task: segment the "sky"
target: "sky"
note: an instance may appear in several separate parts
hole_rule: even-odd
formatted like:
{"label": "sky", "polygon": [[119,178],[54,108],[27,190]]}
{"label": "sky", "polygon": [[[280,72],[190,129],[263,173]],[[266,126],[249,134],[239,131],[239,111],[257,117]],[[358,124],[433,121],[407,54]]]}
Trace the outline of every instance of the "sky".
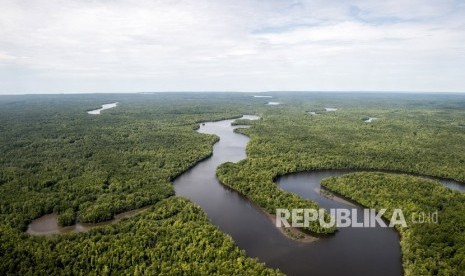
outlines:
{"label": "sky", "polygon": [[151,0],[0,0],[0,94],[180,91],[354,91],[465,92],[465,1],[461,0],[362,0],[358,1],[334,0],[295,1],[291,0],[171,0],[167,1]]}

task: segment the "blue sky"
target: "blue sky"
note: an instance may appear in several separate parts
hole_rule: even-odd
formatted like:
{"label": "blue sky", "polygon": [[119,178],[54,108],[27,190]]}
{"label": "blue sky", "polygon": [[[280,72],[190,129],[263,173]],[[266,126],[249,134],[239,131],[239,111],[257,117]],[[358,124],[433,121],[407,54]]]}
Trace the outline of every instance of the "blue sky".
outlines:
{"label": "blue sky", "polygon": [[0,0],[0,94],[33,93],[176,91],[267,91],[274,90],[333,91],[388,91],[465,92],[465,1],[448,0],[358,1],[293,1],[289,0],[175,1],[141,0],[137,1],[39,0],[35,1],[15,0]]}

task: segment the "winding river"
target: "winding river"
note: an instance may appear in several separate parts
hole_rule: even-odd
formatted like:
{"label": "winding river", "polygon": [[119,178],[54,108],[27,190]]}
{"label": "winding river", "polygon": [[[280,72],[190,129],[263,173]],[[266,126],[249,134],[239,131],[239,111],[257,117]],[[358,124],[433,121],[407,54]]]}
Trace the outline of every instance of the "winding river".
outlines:
{"label": "winding river", "polygon": [[[174,186],[177,195],[187,197],[203,209],[214,224],[233,238],[237,245],[251,257],[256,257],[270,267],[277,268],[289,275],[402,275],[401,257],[398,232],[390,228],[341,228],[335,235],[325,238],[320,238],[313,242],[307,243],[292,240],[284,236],[264,212],[244,197],[219,183],[216,177],[216,167],[225,162],[236,162],[246,158],[245,150],[249,137],[232,131],[239,126],[231,126],[233,119],[201,124],[198,132],[218,135],[221,139],[214,145],[213,155],[175,179]],[[281,177],[276,181],[281,189],[292,192],[315,201],[323,208],[356,208],[361,216],[361,208],[320,192],[320,180],[326,177],[339,176],[349,172],[340,170],[297,173]],[[31,234],[38,234],[40,227],[34,229],[34,223],[45,217],[42,217],[30,224],[28,232],[34,230]],[[448,181],[452,188],[465,188],[456,182]],[[78,225],[74,230],[70,228],[63,232],[78,232],[82,227]],[[246,115],[242,119],[258,119],[258,116]],[[84,230],[91,229],[88,224]]]}
{"label": "winding river", "polygon": [[[220,141],[214,145],[213,156],[199,164],[175,180],[174,185],[177,195],[185,196],[201,206],[215,225],[232,237],[240,248],[245,250],[248,256],[257,258],[271,267],[278,268],[289,275],[402,275],[399,239],[397,232],[389,228],[349,228],[341,229],[336,235],[326,238],[321,238],[311,243],[304,243],[292,240],[284,236],[275,226],[266,214],[238,193],[225,187],[218,182],[215,173],[217,167],[224,162],[236,162],[245,158],[245,148],[248,141],[248,137],[233,132],[232,119],[223,121],[206,123],[197,130],[201,133],[215,134],[220,137]],[[278,184],[282,189],[295,192],[305,197],[313,199],[325,208],[335,208],[339,207],[360,208],[327,198],[316,191],[322,178],[339,175],[344,172],[318,172],[303,174],[295,174],[283,177],[278,180]]]}
{"label": "winding river", "polygon": [[[279,269],[289,275],[402,275],[401,256],[398,233],[392,228],[341,228],[335,235],[309,243],[298,242],[285,237],[275,226],[266,214],[244,197],[219,183],[216,177],[216,167],[225,162],[236,162],[246,158],[245,150],[249,137],[232,132],[238,126],[231,126],[232,119],[215,122],[209,122],[201,125],[198,132],[203,133],[214,134],[220,137],[220,141],[214,145],[212,157],[202,162],[175,180],[174,185],[177,195],[185,196],[201,206],[215,225],[232,237],[240,248],[245,250],[248,256],[257,258],[271,267]],[[276,181],[281,189],[298,194],[314,201],[324,208],[356,208],[360,217],[363,212],[361,207],[320,192],[320,183],[323,178],[342,175],[352,171],[332,170],[297,173],[281,177]],[[442,184],[450,188],[465,191],[465,187],[454,181],[440,180]],[[243,119],[259,119],[255,116],[244,116]]]}

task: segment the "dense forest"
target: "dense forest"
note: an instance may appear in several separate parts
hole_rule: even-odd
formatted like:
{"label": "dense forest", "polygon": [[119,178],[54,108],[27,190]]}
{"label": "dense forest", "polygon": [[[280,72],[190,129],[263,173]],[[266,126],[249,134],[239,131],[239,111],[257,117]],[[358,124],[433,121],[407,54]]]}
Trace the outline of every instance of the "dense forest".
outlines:
{"label": "dense forest", "polygon": [[[254,127],[236,130],[251,137],[247,150],[248,158],[238,164],[227,163],[218,168],[218,176],[227,185],[239,190],[253,199],[270,212],[287,204],[291,196],[285,192],[277,189],[273,181],[277,176],[295,172],[324,169],[371,169],[406,172],[452,179],[465,182],[465,146],[465,130],[459,126],[465,121],[465,100],[463,96],[441,96],[428,95],[418,99],[413,95],[375,96],[370,94],[350,97],[341,95],[339,99],[315,95],[288,95],[278,94],[283,105],[270,108],[264,112],[262,120],[253,122]],[[337,112],[327,112],[316,115],[309,115],[308,110],[319,110],[326,106],[338,106]],[[367,115],[379,118],[370,123],[362,121]],[[283,196],[288,197],[283,202]]]}
{"label": "dense forest", "polygon": [[[198,134],[194,130],[201,121],[229,118],[252,112],[252,106],[262,103],[250,101],[250,95],[211,94],[53,95],[1,96],[0,104],[0,274],[124,274],[272,274],[278,273],[250,259],[234,245],[233,241],[210,224],[203,213],[189,201],[173,197],[174,191],[171,180],[212,153],[212,145],[218,138],[212,135]],[[62,225],[74,224],[76,220],[83,222],[98,222],[108,220],[120,212],[154,204],[153,208],[136,217],[86,233],[49,237],[31,237],[23,232],[33,219],[52,212],[59,215],[58,220]],[[103,111],[101,115],[89,115],[86,111],[110,102],[119,102],[118,107]]]}
{"label": "dense forest", "polygon": [[107,97],[94,98],[73,96],[29,96],[27,100],[17,97],[10,101],[5,98],[0,110],[2,135],[0,139],[1,158],[0,163],[2,167],[0,178],[1,213],[12,217],[6,221],[13,222],[12,227],[23,229],[31,219],[52,212],[58,213],[64,225],[74,223],[74,215],[82,222],[96,222],[110,219],[116,213],[154,203],[173,194],[171,180],[200,160],[211,154],[211,146],[218,137],[198,134],[192,130],[197,127],[197,122],[235,116],[248,108],[221,101],[221,97],[217,97],[220,107],[215,110],[208,102],[198,105],[206,99],[201,96],[186,99],[174,97],[149,97],[145,95],[136,95],[134,99],[115,96],[111,99],[122,102],[117,109],[108,110],[102,115],[88,115],[85,110],[99,106],[89,102],[108,101]]}
{"label": "dense forest", "polygon": [[160,201],[149,209],[130,219],[126,219],[113,225],[97,228],[87,233],[60,235],[49,237],[30,237],[13,229],[3,228],[0,236],[1,248],[0,270],[2,274],[27,275],[31,274],[42,275],[55,275],[59,274],[74,275],[219,275],[279,275],[279,271],[273,271],[258,263],[253,259],[245,257],[245,253],[239,250],[232,239],[222,233],[214,226],[209,223],[204,213],[190,202],[179,197],[172,197]]}
{"label": "dense forest", "polygon": [[[431,176],[453,179],[460,182],[465,182],[465,129],[461,127],[465,120],[465,99],[464,95],[362,94],[335,94],[330,97],[319,94],[290,94],[270,93],[283,104],[265,110],[260,121],[251,122],[252,128],[236,130],[251,137],[247,150],[248,158],[236,164],[227,162],[218,168],[217,173],[220,180],[226,185],[239,191],[268,211],[273,214],[277,208],[293,208],[312,207],[312,203],[293,194],[279,189],[274,181],[279,176],[296,172],[329,169],[379,170]],[[443,264],[448,264],[449,268],[428,266],[410,259],[413,253],[407,253],[407,246],[402,246],[403,253],[409,258],[403,259],[406,272],[413,271],[411,275],[434,274],[439,270],[446,274],[451,269],[457,269],[453,260],[445,260]],[[435,248],[432,240],[413,237],[421,248],[429,247],[430,253],[444,248]],[[447,241],[452,248],[462,248],[465,243],[461,238]],[[462,233],[463,227],[458,225],[447,229],[446,234]],[[436,257],[455,259],[455,251],[450,252],[450,256],[445,256],[440,252],[436,252]],[[318,225],[311,225],[310,230],[318,233],[322,232]],[[457,195],[455,204],[463,204],[463,198]],[[378,118],[369,123],[363,121],[368,117]],[[337,111],[325,111],[325,107],[337,108]],[[412,202],[417,197],[411,193]],[[362,186],[356,186],[363,191]],[[439,231],[446,231],[445,227]]]}
{"label": "dense forest", "polygon": [[[278,176],[301,171],[324,169],[382,170],[427,175],[465,181],[465,99],[464,95],[394,94],[289,93],[267,93],[282,105],[265,105],[269,99],[257,98],[245,93],[186,93],[1,96],[0,102],[0,274],[230,274],[257,275],[279,274],[241,252],[230,238],[211,225],[203,212],[190,201],[174,196],[172,180],[211,154],[218,137],[194,132],[200,122],[238,117],[242,114],[256,114],[262,116],[258,121],[238,120],[233,124],[246,124],[252,127],[235,130],[251,137],[247,150],[247,159],[240,162],[223,164],[216,172],[220,181],[243,194],[271,214],[278,208],[319,208],[315,203],[278,188],[274,181]],[[452,274],[463,269],[463,239],[459,238],[464,229],[459,213],[452,210],[455,205],[460,211],[463,195],[440,187],[438,183],[405,176],[356,174],[358,194],[343,184],[352,185],[348,178],[327,180],[341,185],[341,189],[327,186],[367,206],[377,207],[398,202],[410,210],[417,208],[445,210],[438,228],[425,229],[415,226],[401,232],[405,273],[410,275],[427,274]],[[70,225],[77,221],[91,223],[109,220],[119,213],[144,206],[152,206],[133,217],[83,233],[36,237],[23,232],[31,221],[46,214],[55,213],[61,225]],[[112,102],[119,102],[116,108],[103,111],[101,115],[90,115],[85,112]],[[313,223],[308,229],[315,233],[328,234],[336,232]],[[368,117],[378,118],[370,123],[363,122]],[[372,187],[361,179],[373,179]],[[398,193],[389,192],[386,187],[394,187]],[[329,106],[337,111],[324,111]]]}
{"label": "dense forest", "polygon": [[[442,186],[439,182],[409,175],[401,175],[381,173],[367,172],[365,173],[356,173],[334,178],[329,178],[322,181],[322,186],[352,199],[361,204],[370,208],[381,209],[388,209],[384,216],[390,220],[394,208],[401,208],[405,217],[407,226],[397,228],[401,235],[401,245],[403,256],[404,271],[405,275],[463,275],[465,271],[465,196],[459,192],[450,190]],[[438,223],[431,219],[430,215],[438,211]],[[419,223],[423,217],[431,220],[423,223]]]}

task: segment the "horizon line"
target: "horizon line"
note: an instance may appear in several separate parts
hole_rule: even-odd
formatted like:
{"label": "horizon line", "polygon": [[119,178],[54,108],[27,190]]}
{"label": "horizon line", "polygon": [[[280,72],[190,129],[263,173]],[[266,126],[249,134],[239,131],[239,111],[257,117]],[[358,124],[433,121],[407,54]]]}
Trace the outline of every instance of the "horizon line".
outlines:
{"label": "horizon line", "polygon": [[352,90],[281,90],[259,91],[242,91],[212,90],[206,91],[188,90],[186,91],[180,90],[178,91],[150,91],[128,92],[51,92],[29,93],[6,93],[4,94],[0,93],[0,96],[19,96],[42,95],[61,95],[102,94],[141,94],[176,93],[242,93],[253,94],[276,93],[343,93],[361,93],[372,94],[376,93],[385,94],[465,94],[465,91],[413,91],[391,90],[366,90],[362,91]]}

